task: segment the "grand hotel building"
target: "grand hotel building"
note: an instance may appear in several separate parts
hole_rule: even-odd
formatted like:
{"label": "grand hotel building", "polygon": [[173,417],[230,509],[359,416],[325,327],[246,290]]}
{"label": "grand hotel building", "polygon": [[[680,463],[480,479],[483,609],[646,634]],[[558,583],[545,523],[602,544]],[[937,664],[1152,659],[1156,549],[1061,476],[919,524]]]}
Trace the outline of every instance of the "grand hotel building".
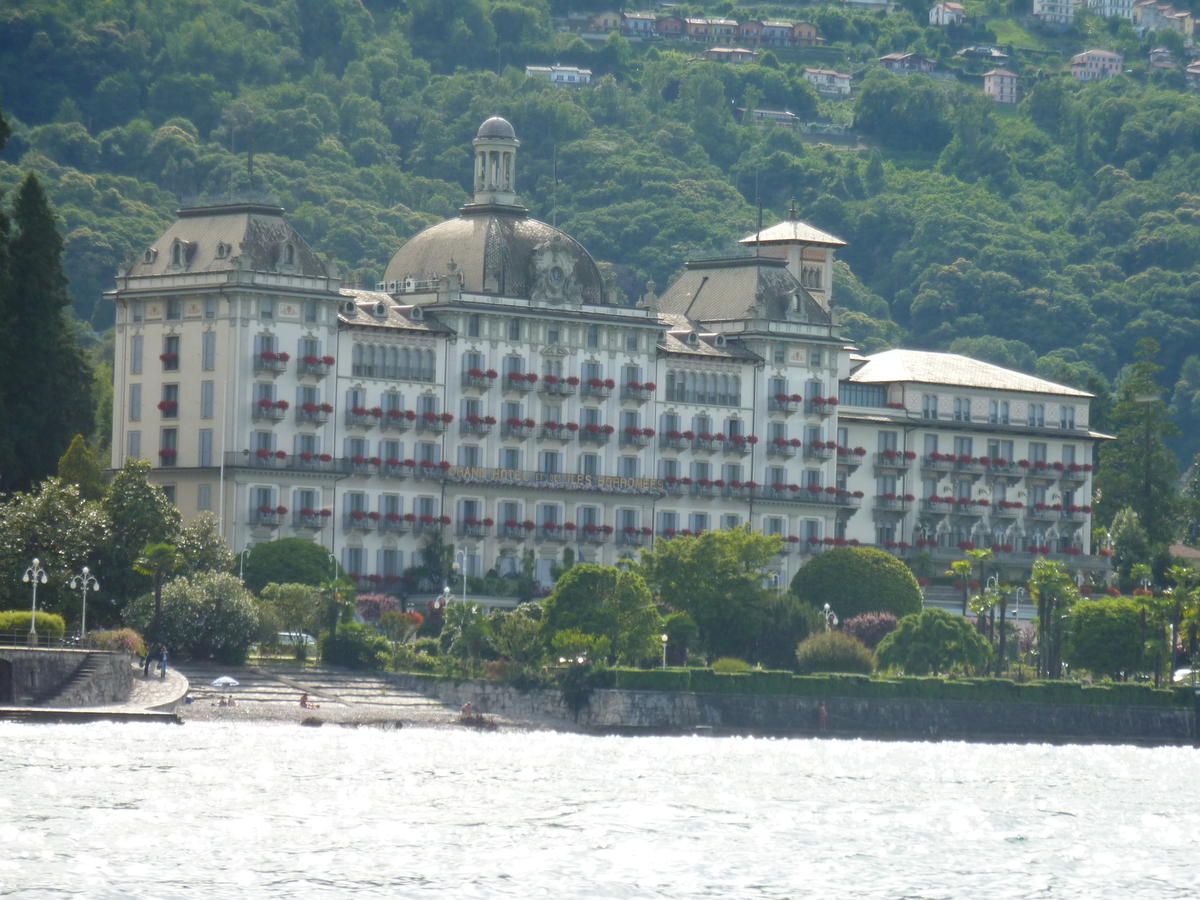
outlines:
{"label": "grand hotel building", "polygon": [[842,242],[792,217],[743,241],[745,256],[695,262],[659,296],[652,282],[635,306],[617,304],[589,253],[567,234],[529,217],[514,191],[518,139],[507,120],[492,117],[475,138],[475,197],[457,216],[411,237],[392,257],[380,291],[347,289],[333,264],[313,253],[275,207],[243,203],[190,208],[142,255],[127,254],[112,292],[117,324],[112,467],[130,457],[151,459],[155,478],[187,517],[211,510],[234,551],[287,535],[317,541],[366,582],[387,590],[419,557],[424,533],[439,528],[454,542],[468,573],[511,572],[530,549],[543,584],[569,544],[581,559],[609,563],[672,536],[746,524],[786,538],[773,572],[783,584],[814,553],[843,542],[882,546],[901,556],[929,548],[938,558],[960,558],[964,545],[996,546],[1014,566],[1049,553],[1078,570],[1109,568],[1089,547],[1092,447],[1104,437],[1088,430],[1089,394],[949,353],[893,350],[862,358],[842,334],[831,292],[833,257]]}

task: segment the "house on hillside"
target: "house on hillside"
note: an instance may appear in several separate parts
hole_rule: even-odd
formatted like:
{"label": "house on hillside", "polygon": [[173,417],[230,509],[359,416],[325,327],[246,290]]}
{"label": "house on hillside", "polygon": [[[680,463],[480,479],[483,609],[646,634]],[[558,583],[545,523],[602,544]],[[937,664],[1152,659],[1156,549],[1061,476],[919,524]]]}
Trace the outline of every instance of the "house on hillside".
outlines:
{"label": "house on hillside", "polygon": [[1157,2],[1153,0],[1143,0],[1134,5],[1134,17],[1138,30],[1143,34],[1149,31],[1171,29],[1183,35],[1188,42],[1192,39],[1194,31],[1194,18],[1188,10],[1181,10],[1169,4]]}
{"label": "house on hillside", "polygon": [[803,47],[812,46],[821,46],[825,44],[825,39],[819,36],[816,26],[807,22],[794,23],[792,30],[792,41],[795,46]]}
{"label": "house on hillside", "polygon": [[681,37],[687,33],[686,19],[678,16],[670,15],[656,18],[654,30],[656,34],[664,37],[675,38]]}
{"label": "house on hillside", "polygon": [[1071,62],[1071,70],[1072,76],[1081,81],[1105,80],[1121,74],[1123,67],[1123,59],[1120,54],[1111,51],[1094,49],[1075,55]]}
{"label": "house on hillside", "polygon": [[763,22],[761,20],[749,19],[738,24],[737,29],[737,37],[740,42],[746,44],[753,46],[757,46],[761,43]]}
{"label": "house on hillside", "polygon": [[884,69],[897,74],[932,73],[936,67],[935,61],[911,52],[905,53],[897,52],[880,57],[878,61]]}
{"label": "house on hillside", "polygon": [[1007,65],[1010,61],[1011,57],[994,47],[983,45],[972,45],[959,51],[956,55],[961,58],[978,59],[988,62],[1000,67]]}
{"label": "house on hillside", "polygon": [[709,20],[701,18],[688,18],[684,20],[686,29],[686,33],[689,38],[693,40],[707,42],[709,38]]}
{"label": "house on hillside", "polygon": [[713,42],[723,41],[724,42],[730,42],[736,40],[738,33],[738,24],[735,20],[719,18],[708,18],[709,32],[709,39]]}
{"label": "house on hillside", "polygon": [[1068,26],[1072,24],[1074,19],[1074,5],[1073,0],[1033,0],[1033,7],[1032,18],[1042,23],[1063,26]]}
{"label": "house on hillside", "polygon": [[[789,111],[781,110],[756,109],[751,112],[756,124],[763,126],[773,124],[796,127],[802,124],[799,117]],[[740,123],[744,121],[746,112],[744,108],[739,107],[734,110],[735,119]]]}
{"label": "house on hillside", "polygon": [[1165,48],[1156,48],[1151,51],[1149,55],[1149,65],[1152,70],[1171,70],[1176,68],[1178,63],[1172,52]]}
{"label": "house on hillside", "polygon": [[765,46],[786,47],[791,44],[793,27],[791,23],[771,20],[762,22],[761,42]]}
{"label": "house on hillside", "polygon": [[1132,20],[1136,20],[1134,0],[1088,0],[1087,4],[1090,12],[1095,15],[1106,18],[1113,17],[1120,17]]}
{"label": "house on hillside", "polygon": [[715,47],[703,51],[693,59],[731,63],[735,64],[754,61],[757,57],[757,52],[748,49]]}
{"label": "house on hillside", "polygon": [[622,27],[622,13],[613,11],[607,11],[594,15],[592,22],[592,29],[600,31],[611,31],[615,30],[620,31]]}
{"label": "house on hillside", "polygon": [[623,15],[622,22],[622,34],[631,37],[651,37],[655,32],[656,17],[649,13],[628,13]]}
{"label": "house on hillside", "polygon": [[1017,88],[1018,76],[1014,73],[1005,69],[997,68],[983,74],[984,93],[994,98],[998,103],[1018,103]]}
{"label": "house on hillside", "polygon": [[589,69],[567,66],[555,65],[551,66],[526,66],[525,73],[527,77],[543,78],[553,84],[565,86],[581,86],[590,84],[593,72]]}
{"label": "house on hillside", "polygon": [[817,68],[805,68],[803,72],[804,78],[812,84],[821,95],[839,98],[849,97],[851,93],[851,76],[834,71]]}
{"label": "house on hillside", "polygon": [[961,24],[965,18],[965,9],[963,4],[955,2],[942,2],[934,5],[929,11],[929,24],[935,26],[943,26]]}
{"label": "house on hillside", "polygon": [[1186,68],[1186,75],[1189,87],[1194,90],[1200,88],[1200,63],[1193,63]]}

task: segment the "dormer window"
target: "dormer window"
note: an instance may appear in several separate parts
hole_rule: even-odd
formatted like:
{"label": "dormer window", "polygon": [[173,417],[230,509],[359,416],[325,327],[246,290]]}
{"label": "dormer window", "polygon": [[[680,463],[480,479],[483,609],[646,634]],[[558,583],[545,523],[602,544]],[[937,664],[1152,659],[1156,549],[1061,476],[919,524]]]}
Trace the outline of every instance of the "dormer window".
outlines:
{"label": "dormer window", "polygon": [[152,263],[156,260],[157,254],[157,250],[153,248],[148,248],[145,252],[143,259],[146,264]]}
{"label": "dormer window", "polygon": [[687,343],[692,346],[696,346],[699,342],[699,338],[694,332],[690,332],[687,337]]}
{"label": "dormer window", "polygon": [[181,243],[177,242],[172,245],[171,265],[176,266],[182,266],[183,262],[183,247]]}
{"label": "dormer window", "polygon": [[726,347],[726,337],[722,334],[717,334],[715,341],[715,345],[718,347]]}
{"label": "dormer window", "polygon": [[223,243],[218,243],[216,253],[217,258],[222,259],[227,258],[231,249],[230,245]]}
{"label": "dormer window", "polygon": [[289,266],[295,266],[295,248],[293,244],[289,243],[284,246],[284,265]]}

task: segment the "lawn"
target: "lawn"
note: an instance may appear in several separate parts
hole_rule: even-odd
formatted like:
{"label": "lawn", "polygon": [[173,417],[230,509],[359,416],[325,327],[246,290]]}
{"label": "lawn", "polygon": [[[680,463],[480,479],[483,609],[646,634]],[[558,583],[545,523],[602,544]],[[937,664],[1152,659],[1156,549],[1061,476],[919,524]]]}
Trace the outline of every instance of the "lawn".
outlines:
{"label": "lawn", "polygon": [[998,18],[990,20],[985,24],[996,36],[998,44],[1010,46],[1016,50],[1027,50],[1054,51],[1053,47],[1041,37],[1032,35],[1011,19]]}

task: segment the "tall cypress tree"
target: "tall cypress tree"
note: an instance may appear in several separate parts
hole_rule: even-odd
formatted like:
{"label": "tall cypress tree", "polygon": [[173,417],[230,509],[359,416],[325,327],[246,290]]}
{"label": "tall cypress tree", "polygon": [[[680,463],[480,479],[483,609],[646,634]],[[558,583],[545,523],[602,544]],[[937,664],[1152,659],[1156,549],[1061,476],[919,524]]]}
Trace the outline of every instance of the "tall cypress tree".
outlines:
{"label": "tall cypress tree", "polygon": [[[9,381],[13,376],[15,364],[13,337],[13,318],[10,311],[11,293],[9,286],[8,254],[10,234],[10,222],[8,216],[0,208],[0,493],[13,490],[15,484],[12,473],[16,471],[14,424],[8,408]],[[0,106],[0,149],[2,151],[10,132],[9,127],[5,121]]]}
{"label": "tall cypress tree", "polygon": [[0,461],[3,465],[0,491],[26,490],[55,472],[57,459],[66,452],[75,434],[92,432],[91,367],[75,341],[68,320],[71,302],[62,265],[63,243],[54,214],[38,178],[31,172],[21,184],[13,206],[14,231],[8,238],[3,280],[0,284],[0,321],[6,334],[3,361],[5,372],[1,380]]}

